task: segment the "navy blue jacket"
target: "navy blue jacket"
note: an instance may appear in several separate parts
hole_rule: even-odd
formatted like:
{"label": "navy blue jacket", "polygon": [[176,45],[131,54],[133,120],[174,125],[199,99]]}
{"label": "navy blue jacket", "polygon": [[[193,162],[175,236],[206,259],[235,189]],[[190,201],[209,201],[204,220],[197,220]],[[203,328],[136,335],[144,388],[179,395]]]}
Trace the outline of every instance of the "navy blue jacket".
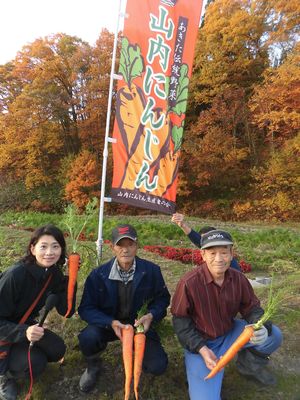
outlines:
{"label": "navy blue jacket", "polygon": [[[114,257],[107,263],[93,270],[89,275],[85,283],[84,290],[80,305],[78,310],[80,317],[90,325],[94,325],[99,327],[110,328],[118,309],[118,282],[108,278],[115,259]],[[153,321],[159,321],[165,317],[167,308],[170,302],[170,295],[165,283],[159,266],[149,261],[136,257],[136,269],[133,278],[132,287],[133,291],[131,313],[129,322],[133,325],[139,310],[146,301],[149,301],[148,310],[153,316]]]}

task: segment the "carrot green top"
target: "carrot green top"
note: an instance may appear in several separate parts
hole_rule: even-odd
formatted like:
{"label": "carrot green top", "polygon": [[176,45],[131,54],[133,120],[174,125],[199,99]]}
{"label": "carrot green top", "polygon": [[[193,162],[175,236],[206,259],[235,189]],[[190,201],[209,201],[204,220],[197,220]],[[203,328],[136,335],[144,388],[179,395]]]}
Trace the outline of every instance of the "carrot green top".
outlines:
{"label": "carrot green top", "polygon": [[[138,320],[148,312],[148,308],[149,300],[148,300],[144,302],[142,306],[139,310],[137,314],[137,318]],[[139,333],[144,333],[144,328],[143,324],[141,324],[136,328],[136,332]]]}
{"label": "carrot green top", "polygon": [[127,38],[125,36],[122,40],[121,54],[120,59],[119,73],[122,75],[128,86],[130,89],[133,79],[139,76],[141,76],[144,70],[144,62],[143,58],[141,54],[141,50],[139,46],[130,44]]}

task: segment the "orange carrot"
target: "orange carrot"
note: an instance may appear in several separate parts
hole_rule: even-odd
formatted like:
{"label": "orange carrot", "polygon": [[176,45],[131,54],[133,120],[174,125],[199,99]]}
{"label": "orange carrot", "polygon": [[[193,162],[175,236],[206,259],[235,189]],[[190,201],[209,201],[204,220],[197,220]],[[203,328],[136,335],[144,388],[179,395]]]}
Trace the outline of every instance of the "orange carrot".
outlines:
{"label": "orange carrot", "polygon": [[127,328],[122,329],[122,346],[123,362],[124,366],[125,374],[124,400],[128,400],[130,395],[130,388],[132,379],[133,363],[133,341],[134,331],[132,326],[127,324]]}
{"label": "orange carrot", "polygon": [[146,335],[144,333],[140,332],[135,334],[134,339],[134,388],[135,396],[136,400],[138,400],[138,387],[141,374],[145,348],[146,339]]}
{"label": "orange carrot", "polygon": [[68,261],[69,278],[68,278],[67,299],[67,311],[65,315],[66,318],[72,310],[74,292],[80,263],[80,256],[79,254],[74,252],[70,254]]}
{"label": "orange carrot", "polygon": [[244,345],[249,342],[249,341],[253,335],[255,330],[254,326],[249,325],[244,328],[244,330],[231,346],[229,348],[225,353],[218,361],[216,365],[204,379],[206,380],[211,378],[215,376],[219,371],[227,365]]}

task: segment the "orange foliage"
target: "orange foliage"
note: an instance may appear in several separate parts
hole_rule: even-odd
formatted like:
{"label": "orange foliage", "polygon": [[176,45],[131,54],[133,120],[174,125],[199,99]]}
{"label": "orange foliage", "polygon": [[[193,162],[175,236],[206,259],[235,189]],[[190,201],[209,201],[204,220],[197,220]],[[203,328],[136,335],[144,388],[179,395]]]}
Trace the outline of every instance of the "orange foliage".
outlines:
{"label": "orange foliage", "polygon": [[[300,64],[299,26],[300,4],[297,0],[215,0],[208,5],[203,27],[199,31],[193,74],[189,90],[190,98],[186,121],[186,129],[180,155],[177,205],[189,213],[219,218],[299,219],[299,188]],[[61,34],[40,38],[22,48],[14,60],[0,67],[0,178],[26,188],[28,192],[42,188],[46,193],[42,202],[39,198],[33,205],[39,209],[47,209],[47,189],[51,198],[51,187],[65,187],[65,197],[82,209],[90,198],[99,194],[100,171],[100,155],[103,148],[113,39],[111,32],[103,29],[95,46],[91,46],[79,38]],[[106,205],[114,212],[137,212],[124,205]],[[109,157],[107,176],[107,188],[112,176],[112,163]],[[114,116],[112,112],[111,127]]]}
{"label": "orange foliage", "polygon": [[69,181],[66,185],[65,190],[65,195],[66,199],[74,203],[80,210],[84,209],[84,208],[92,197],[99,197],[100,179],[100,169],[96,162],[95,156],[91,153],[85,150],[77,156],[72,164],[71,168],[67,174]]}
{"label": "orange foliage", "polygon": [[250,104],[254,114],[254,120],[260,128],[264,128],[267,132],[268,140],[279,145],[283,143],[285,139],[294,137],[300,129],[300,70],[299,66],[300,62],[300,43],[298,43],[293,52],[279,68],[275,69],[268,69],[264,76],[264,83],[256,87],[255,92]]}
{"label": "orange foliage", "polygon": [[234,187],[238,188],[247,177],[243,171],[247,161],[249,151],[242,139],[238,128],[243,122],[245,118],[244,104],[240,99],[243,95],[243,91],[228,90],[222,95],[216,96],[210,109],[201,113],[196,123],[191,126],[186,134],[184,145],[185,154],[183,155],[185,163],[189,166],[188,171],[193,173],[192,189],[198,190],[205,187],[206,194],[210,190],[212,191],[216,189],[223,191]]}
{"label": "orange foliage", "polygon": [[207,6],[203,27],[199,30],[199,34],[196,49],[196,53],[190,91],[193,103],[211,103],[214,97],[228,88],[249,88],[255,83],[259,81],[262,72],[267,64],[268,57],[267,52],[260,44],[265,25],[263,17],[259,14],[253,12],[248,0],[215,0]]}

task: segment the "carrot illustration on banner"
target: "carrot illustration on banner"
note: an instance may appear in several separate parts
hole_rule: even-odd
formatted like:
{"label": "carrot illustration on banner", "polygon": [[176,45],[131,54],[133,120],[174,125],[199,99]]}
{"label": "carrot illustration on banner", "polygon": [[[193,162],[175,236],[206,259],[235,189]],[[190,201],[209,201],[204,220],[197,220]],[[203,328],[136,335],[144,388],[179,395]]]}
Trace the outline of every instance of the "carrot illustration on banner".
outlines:
{"label": "carrot illustration on banner", "polygon": [[141,76],[144,70],[144,61],[141,55],[141,51],[138,45],[130,44],[127,38],[122,38],[122,44],[119,73],[123,78],[126,84],[117,92],[116,107],[116,116],[122,140],[126,153],[126,158],[124,168],[123,175],[120,181],[120,186],[124,185],[128,188],[128,178],[126,178],[126,174],[129,162],[136,150],[144,130],[144,126],[141,124],[140,119],[146,104],[145,97],[142,89],[133,82],[135,78]]}
{"label": "carrot illustration on banner", "polygon": [[[142,170],[143,162],[145,158],[144,149],[151,146],[150,141],[156,139],[160,149],[153,160],[149,152],[146,155],[150,162],[149,169],[149,175],[152,179],[152,182],[157,181],[157,184],[151,188],[151,194],[159,196],[163,196],[173,184],[177,176],[179,155],[179,151],[182,143],[184,121],[187,102],[189,78],[188,77],[188,66],[184,63],[180,68],[180,75],[176,92],[176,100],[169,108],[165,117],[166,121],[159,130],[155,131],[155,134],[151,132],[151,124],[147,123],[145,125],[141,123],[141,118],[146,107],[144,91],[132,81],[143,74],[144,70],[144,61],[139,46],[130,44],[126,38],[123,38],[119,72],[122,76],[127,85],[122,87],[118,92],[116,106],[117,111],[116,116],[122,139],[126,152],[126,162],[124,166],[124,172],[119,184],[125,188],[133,190],[137,188],[136,184],[139,180],[138,174]],[[162,112],[153,108],[152,112],[156,120],[162,119]],[[167,93],[170,87],[170,77],[166,77],[165,86],[165,93]],[[140,192],[145,192],[151,187],[149,182],[148,188],[138,186]]]}

